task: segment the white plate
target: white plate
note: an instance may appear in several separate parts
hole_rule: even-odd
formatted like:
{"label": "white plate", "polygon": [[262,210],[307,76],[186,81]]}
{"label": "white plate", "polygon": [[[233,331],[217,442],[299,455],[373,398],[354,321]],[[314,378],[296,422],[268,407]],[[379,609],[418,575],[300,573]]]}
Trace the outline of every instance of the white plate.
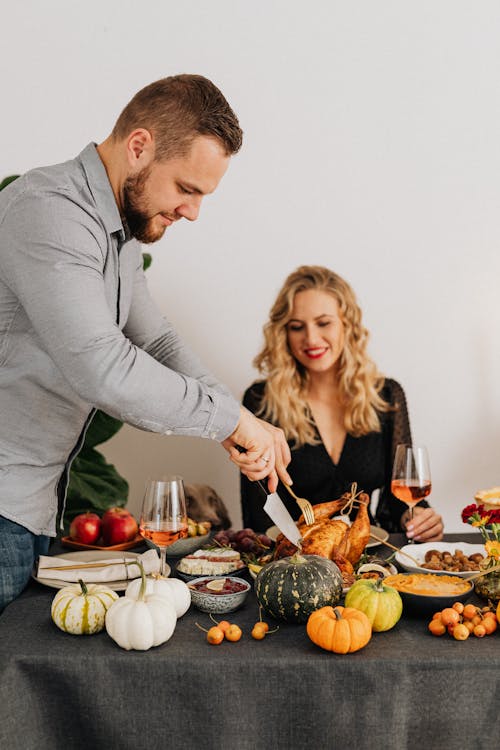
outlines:
{"label": "white plate", "polygon": [[274,526],[269,527],[265,532],[265,533],[271,540],[275,542],[279,534],[281,533],[278,527],[274,525]]}
{"label": "white plate", "polygon": [[457,550],[461,550],[466,556],[479,553],[485,556],[485,547],[481,544],[473,544],[462,542],[429,542],[420,544],[416,543],[403,546],[395,555],[395,559],[401,567],[410,572],[429,573],[440,575],[451,575],[468,578],[479,571],[471,571],[461,572],[433,570],[415,565],[410,558],[406,557],[402,552],[408,553],[419,562],[424,563],[426,552],[430,550],[437,550],[441,552],[448,551],[452,554]]}
{"label": "white plate", "polygon": [[365,548],[372,548],[377,546],[384,542],[389,538],[389,534],[386,530],[378,526],[370,525],[370,533],[377,537],[379,539],[374,539],[370,537],[370,539]]}
{"label": "white plate", "polygon": [[[375,547],[385,541],[389,538],[389,533],[385,530],[379,527],[375,526],[370,526],[370,532],[378,537],[380,541],[371,538],[365,548],[370,548]],[[274,541],[276,541],[278,534],[279,536],[280,531],[277,526],[271,526],[265,532],[267,536]]]}
{"label": "white plate", "polygon": [[[128,551],[124,552],[114,551],[79,551],[64,553],[53,557],[54,562],[60,559],[69,560],[75,563],[100,561],[107,559],[116,559],[123,560],[124,555],[128,558],[137,558],[141,554]],[[59,589],[74,583],[55,579],[50,579],[38,577],[32,572],[32,577],[38,582],[46,586]],[[106,581],[102,583],[114,591],[124,591],[130,581],[125,579],[120,581]],[[167,563],[166,568],[167,575],[169,577],[171,570]]]}

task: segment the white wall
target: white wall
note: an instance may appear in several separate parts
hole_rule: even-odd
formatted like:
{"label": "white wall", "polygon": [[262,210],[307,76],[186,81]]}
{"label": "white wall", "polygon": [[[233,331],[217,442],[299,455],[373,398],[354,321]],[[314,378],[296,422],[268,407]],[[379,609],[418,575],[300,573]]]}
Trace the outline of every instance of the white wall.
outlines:
{"label": "white wall", "polygon": [[[415,438],[430,448],[434,485],[431,501],[443,514],[448,530],[463,530],[458,513],[477,489],[500,483],[499,447],[500,429],[499,262],[500,156],[500,5],[495,1],[452,0],[325,2],[217,0],[183,3],[155,0],[87,0],[84,4],[66,0],[26,1],[2,4],[0,35],[2,86],[0,176],[69,158],[90,141],[105,139],[121,108],[140,87],[158,78],[178,72],[201,72],[219,85],[239,115],[246,141],[216,194],[207,199],[197,224],[176,225],[153,249],[153,265],[148,274],[155,299],[207,364],[239,396],[255,376],[251,362],[260,345],[262,323],[285,276],[303,261],[328,265],[346,277],[357,291],[372,337],[371,352],[381,369],[405,385]],[[130,509],[138,510],[145,477],[167,471],[180,471],[188,480],[212,483],[226,500],[236,525],[240,524],[237,474],[218,445],[202,440],[158,437],[127,427],[105,446],[105,452],[131,483]]]}

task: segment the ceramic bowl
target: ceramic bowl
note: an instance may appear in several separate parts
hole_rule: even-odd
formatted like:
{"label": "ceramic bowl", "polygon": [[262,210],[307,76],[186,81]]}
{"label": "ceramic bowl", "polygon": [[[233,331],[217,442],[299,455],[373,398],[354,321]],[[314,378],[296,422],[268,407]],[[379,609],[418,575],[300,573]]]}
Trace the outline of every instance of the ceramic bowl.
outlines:
{"label": "ceramic bowl", "polygon": [[[192,537],[188,537],[180,539],[175,542],[167,548],[167,557],[169,556],[182,557],[191,554],[209,542],[211,534],[210,531],[208,534]],[[158,549],[151,541],[146,539],[145,542],[150,547]]]}
{"label": "ceramic bowl", "polygon": [[203,612],[220,614],[234,611],[240,607],[244,602],[251,587],[248,582],[240,578],[227,575],[225,578],[231,581],[235,581],[245,587],[241,591],[230,593],[211,593],[198,591],[196,588],[193,588],[194,584],[214,580],[214,576],[205,576],[194,579],[190,581],[189,585],[192,603]]}
{"label": "ceramic bowl", "polygon": [[[431,550],[435,550],[442,553],[447,552],[453,554],[458,550],[468,557],[475,554],[486,555],[484,544],[473,544],[462,542],[426,542],[428,543],[410,544],[404,546],[396,553],[395,557],[397,564],[406,571],[418,573],[432,573],[438,575],[454,575],[463,578],[468,578],[475,575],[478,571],[477,570],[467,571],[461,571],[433,570],[423,567],[426,553]],[[414,559],[407,557],[406,553],[410,554]],[[419,566],[415,563],[423,563]]]}
{"label": "ceramic bowl", "polygon": [[[467,600],[473,592],[473,582],[449,574],[448,578],[453,578],[465,587],[460,593],[444,594],[415,593],[398,589],[403,602],[403,612],[417,616],[431,616],[445,608],[450,607],[456,602],[463,602]],[[430,573],[426,574],[417,574],[424,579],[427,576],[434,578],[437,577]],[[390,577],[383,582],[390,586]],[[409,577],[413,574],[399,574],[404,577]]]}

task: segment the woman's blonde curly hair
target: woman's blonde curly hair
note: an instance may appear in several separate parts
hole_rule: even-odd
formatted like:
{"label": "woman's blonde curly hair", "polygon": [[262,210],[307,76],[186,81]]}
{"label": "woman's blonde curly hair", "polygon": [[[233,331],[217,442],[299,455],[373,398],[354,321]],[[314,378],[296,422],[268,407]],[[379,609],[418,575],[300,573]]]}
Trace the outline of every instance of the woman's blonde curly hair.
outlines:
{"label": "woman's blonde curly hair", "polygon": [[347,282],[338,275],[325,267],[304,265],[298,268],[288,276],[271,309],[269,319],[263,330],[265,343],[263,348],[254,360],[254,364],[266,379],[264,397],[259,413],[262,418],[280,426],[295,448],[307,444],[317,444],[319,440],[307,403],[308,373],[293,357],[288,346],[287,325],[291,317],[295,295],[299,292],[313,289],[329,293],[337,300],[345,332],[344,347],[339,360],[338,374],[339,394],[345,408],[345,427],[347,432],[356,437],[380,430],[379,412],[389,411],[390,407],[380,396],[384,378],[366,352],[369,333],[362,323],[362,313],[352,289]]}

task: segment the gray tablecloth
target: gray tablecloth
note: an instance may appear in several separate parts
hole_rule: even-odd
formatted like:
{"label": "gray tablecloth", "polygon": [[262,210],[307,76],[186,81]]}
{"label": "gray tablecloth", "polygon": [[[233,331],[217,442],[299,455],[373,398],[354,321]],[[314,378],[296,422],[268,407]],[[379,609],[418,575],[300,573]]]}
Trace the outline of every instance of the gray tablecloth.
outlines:
{"label": "gray tablecloth", "polygon": [[[393,630],[375,635],[362,651],[344,656],[327,653],[310,642],[303,625],[281,624],[278,632],[257,643],[250,636],[251,627],[258,618],[258,606],[252,591],[244,607],[229,617],[245,631],[241,642],[210,646],[194,622],[209,627],[209,617],[192,608],[179,622],[171,641],[147,652],[124,652],[104,632],[93,636],[73,636],[62,633],[51,621],[50,606],[55,590],[33,582],[20,598],[6,609],[0,620],[0,746],[6,750],[42,750],[168,748],[174,750],[214,748],[262,749],[341,748],[401,750],[405,748],[490,748],[497,745],[500,734],[500,638],[498,632],[489,637],[458,642],[447,636],[438,639],[427,633],[427,620],[404,616]],[[455,535],[449,538],[479,541],[477,537]]]}

